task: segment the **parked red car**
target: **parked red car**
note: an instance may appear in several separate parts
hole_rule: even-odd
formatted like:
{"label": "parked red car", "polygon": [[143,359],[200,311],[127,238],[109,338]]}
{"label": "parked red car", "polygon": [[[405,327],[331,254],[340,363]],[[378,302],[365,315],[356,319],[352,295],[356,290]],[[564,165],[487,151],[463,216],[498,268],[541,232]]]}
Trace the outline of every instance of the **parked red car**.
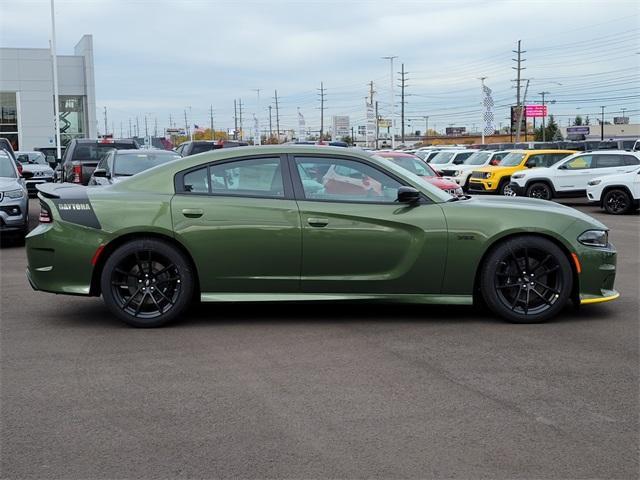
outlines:
{"label": "parked red car", "polygon": [[452,195],[456,196],[463,195],[463,190],[458,184],[452,181],[442,178],[441,174],[437,172],[428,164],[415,155],[396,151],[380,151],[375,154],[390,160],[399,166],[421,177],[428,182]]}

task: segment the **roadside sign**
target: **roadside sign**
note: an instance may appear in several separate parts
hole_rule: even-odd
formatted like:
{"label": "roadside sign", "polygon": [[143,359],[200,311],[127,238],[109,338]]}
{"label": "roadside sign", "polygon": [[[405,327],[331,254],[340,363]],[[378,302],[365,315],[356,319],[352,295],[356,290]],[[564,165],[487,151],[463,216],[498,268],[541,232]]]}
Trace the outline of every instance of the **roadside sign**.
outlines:
{"label": "roadside sign", "polygon": [[567,134],[585,135],[589,135],[590,133],[590,127],[588,126],[575,126],[571,127],[567,127]]}
{"label": "roadside sign", "polygon": [[538,118],[539,117],[547,117],[547,105],[525,105],[525,116],[530,118],[534,117]]}

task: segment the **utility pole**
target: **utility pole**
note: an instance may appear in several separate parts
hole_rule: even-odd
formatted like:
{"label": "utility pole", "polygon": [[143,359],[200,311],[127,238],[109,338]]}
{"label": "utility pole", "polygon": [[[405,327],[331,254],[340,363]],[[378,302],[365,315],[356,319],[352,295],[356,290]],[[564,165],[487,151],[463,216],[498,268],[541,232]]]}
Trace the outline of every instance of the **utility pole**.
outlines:
{"label": "utility pole", "polygon": [[374,83],[375,82],[371,81],[369,83],[369,102],[372,106],[373,104],[373,98],[375,93],[376,93],[374,89]]}
{"label": "utility pole", "polygon": [[55,13],[54,0],[51,0],[50,6],[51,14],[51,43],[50,45],[51,49],[53,72],[53,82],[54,104],[54,125],[56,141],[56,158],[59,163],[61,160],[61,142],[60,129],[59,106],[58,70],[57,65],[56,39],[55,18]]}
{"label": "utility pole", "polygon": [[185,129],[185,135],[189,135],[189,126],[188,122],[186,109],[184,109],[184,113]]}
{"label": "utility pole", "polygon": [[[522,59],[522,54],[527,52],[521,49],[521,40],[518,40],[517,45],[517,50],[513,50],[512,52],[517,54],[517,58],[512,60],[516,63],[517,67],[510,67],[516,71],[517,76],[515,81],[516,83],[516,100],[517,114],[518,118],[522,117],[520,110],[522,109],[521,96],[521,81],[522,83],[521,74],[522,70],[526,69],[526,67],[522,67],[522,62],[527,61],[524,59]],[[516,130],[516,137],[519,139],[521,125],[519,124]]]}
{"label": "utility pole", "polygon": [[105,105],[104,110],[104,124],[105,128],[103,136],[104,138],[107,134],[108,130],[107,113],[107,109]]}
{"label": "utility pole", "polygon": [[129,117],[129,127],[128,134],[129,138],[131,138],[133,137],[132,132],[132,126],[131,117]]}
{"label": "utility pole", "polygon": [[403,145],[405,141],[405,98],[406,77],[406,73],[404,69],[404,62],[401,65],[401,72],[397,72],[401,74],[401,85],[400,83],[401,91],[401,141]]}
{"label": "utility pole", "polygon": [[121,120],[120,125],[120,138],[124,138],[123,135],[123,124]]}
{"label": "utility pole", "polygon": [[428,135],[428,126],[429,116],[424,116],[425,122],[425,140]]}
{"label": "utility pole", "polygon": [[275,94],[274,98],[275,100],[276,120],[276,128],[278,144],[280,141],[280,133],[279,112],[279,107],[277,90],[275,90]]}
{"label": "utility pole", "polygon": [[148,126],[147,121],[147,117],[146,113],[144,117],[145,133],[145,142],[146,144],[146,139],[148,136]]}
{"label": "utility pole", "polygon": [[240,99],[238,100],[239,104],[239,113],[240,133],[240,140],[243,140],[243,117],[242,100]]}
{"label": "utility pole", "polygon": [[[542,141],[545,142],[546,140],[546,121],[546,112],[544,112],[545,106],[545,96],[551,93],[547,91],[542,91],[544,92],[539,92],[539,95],[541,95],[542,99],[543,116],[542,121]],[[534,134],[535,132],[535,126],[534,128]],[[535,122],[535,117],[534,120]]]}
{"label": "utility pole", "polygon": [[392,149],[395,149],[395,102],[393,72],[393,60],[398,56],[387,56],[381,58],[390,60],[390,98],[391,120],[391,139]]}
{"label": "utility pole", "polygon": [[174,127],[173,122],[172,116],[173,115],[169,114],[169,128],[173,128]]}
{"label": "utility pole", "polygon": [[238,126],[237,107],[237,102],[235,98],[234,101],[234,137],[233,135],[234,140],[238,140]]}
{"label": "utility pole", "polygon": [[379,121],[378,106],[379,102],[377,100],[375,103],[375,145],[376,151],[378,148],[379,128]]}
{"label": "utility pole", "polygon": [[272,121],[272,107],[270,104],[268,108],[269,110],[269,137],[270,139],[273,138]]}
{"label": "utility pole", "polygon": [[257,100],[256,115],[255,115],[257,126],[257,139],[254,139],[254,145],[261,145],[260,121],[260,90],[259,88],[257,89],[253,89],[257,94]]}
{"label": "utility pole", "polygon": [[318,90],[321,92],[319,93],[320,101],[321,120],[320,127],[320,135],[319,140],[322,141],[324,126],[324,106],[325,90],[323,86],[323,82],[321,82],[321,86]]}
{"label": "utility pole", "polygon": [[[515,142],[518,143],[520,142],[520,133],[522,121],[524,113],[524,109],[520,108],[519,110],[518,121],[516,132],[516,137]],[[530,81],[531,80],[527,79],[523,98],[523,103],[526,102],[526,98],[529,85]],[[526,133],[525,131],[525,135],[526,137]]]}
{"label": "utility pole", "polygon": [[605,140],[604,139],[604,114],[605,106],[601,106],[601,122],[600,120],[601,128],[601,141]]}
{"label": "utility pole", "polygon": [[212,138],[210,139],[215,140],[214,130],[213,115],[213,107],[214,106],[210,105],[210,127]]}

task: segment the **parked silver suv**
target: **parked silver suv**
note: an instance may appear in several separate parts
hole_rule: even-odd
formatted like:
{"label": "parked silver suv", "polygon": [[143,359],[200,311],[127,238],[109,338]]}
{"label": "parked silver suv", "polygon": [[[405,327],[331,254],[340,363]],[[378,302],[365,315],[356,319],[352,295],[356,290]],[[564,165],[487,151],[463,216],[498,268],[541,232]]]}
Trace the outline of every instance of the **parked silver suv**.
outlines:
{"label": "parked silver suv", "polygon": [[24,242],[24,238],[28,231],[28,196],[24,180],[19,174],[15,163],[11,157],[0,149],[0,236],[3,238],[10,234],[17,235],[19,241]]}
{"label": "parked silver suv", "polygon": [[22,175],[26,183],[27,190],[30,196],[35,196],[37,193],[37,185],[53,181],[54,172],[43,153],[36,151],[16,151],[17,160],[22,164],[23,170]]}

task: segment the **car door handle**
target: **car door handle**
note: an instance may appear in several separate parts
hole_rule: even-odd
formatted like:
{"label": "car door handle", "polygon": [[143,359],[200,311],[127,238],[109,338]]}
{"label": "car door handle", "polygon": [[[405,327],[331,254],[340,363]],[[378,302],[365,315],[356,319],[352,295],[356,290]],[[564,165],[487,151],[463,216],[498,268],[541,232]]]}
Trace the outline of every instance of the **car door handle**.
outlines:
{"label": "car door handle", "polygon": [[329,222],[328,219],[324,218],[318,218],[312,217],[307,219],[307,222],[310,226],[319,228],[327,226]]}
{"label": "car door handle", "polygon": [[182,213],[185,217],[192,218],[197,218],[201,217],[204,213],[205,212],[201,209],[195,208],[184,208],[183,210],[182,208]]}

